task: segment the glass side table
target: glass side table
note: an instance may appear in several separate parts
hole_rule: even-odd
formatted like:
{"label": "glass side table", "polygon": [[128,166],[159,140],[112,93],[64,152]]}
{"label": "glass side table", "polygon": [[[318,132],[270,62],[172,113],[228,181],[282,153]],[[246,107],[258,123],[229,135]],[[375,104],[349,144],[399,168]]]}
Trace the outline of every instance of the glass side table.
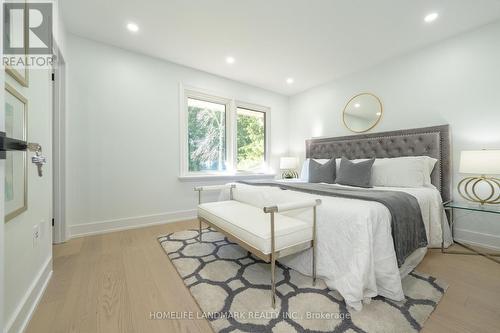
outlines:
{"label": "glass side table", "polygon": [[[443,203],[444,209],[450,211],[450,226],[452,238],[454,238],[454,210],[464,210],[474,212],[486,213],[493,214],[497,214],[500,218],[500,207],[497,206],[476,204],[461,202],[448,201]],[[495,262],[500,264],[500,260],[495,257],[500,257],[500,253],[489,253],[477,250],[470,246],[461,242],[459,242],[453,239],[453,242],[465,248],[472,252],[460,251],[447,251],[444,247],[444,227],[443,230],[443,240],[441,248],[442,253],[451,254],[479,255],[481,255]]]}

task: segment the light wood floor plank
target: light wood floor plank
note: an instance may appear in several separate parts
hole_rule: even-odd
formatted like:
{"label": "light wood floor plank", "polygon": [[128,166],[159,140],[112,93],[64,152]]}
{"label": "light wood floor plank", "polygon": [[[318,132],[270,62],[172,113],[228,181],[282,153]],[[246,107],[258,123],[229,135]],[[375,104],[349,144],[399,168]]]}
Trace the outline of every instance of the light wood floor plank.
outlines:
{"label": "light wood floor plank", "polygon": [[[150,312],[187,312],[200,313],[199,307],[178,275],[174,267],[161,248],[156,238],[162,234],[197,227],[196,221],[187,221],[74,239],[64,244],[54,246],[54,273],[45,293],[26,331],[30,333],[66,333],[71,332],[88,333],[93,332],[117,333],[212,332],[210,325],[205,319],[185,320],[151,320]],[[447,282],[450,286],[442,301],[426,323],[423,332],[427,333],[456,332],[489,332],[500,331],[500,266],[482,257],[462,255],[444,255],[432,249],[417,269]]]}
{"label": "light wood floor plank", "polygon": [[[479,256],[441,254],[439,250],[431,250],[417,269],[422,272],[432,275],[449,283],[449,287],[444,297],[425,325],[423,332],[500,332],[500,265]],[[470,306],[475,303],[475,306]]]}

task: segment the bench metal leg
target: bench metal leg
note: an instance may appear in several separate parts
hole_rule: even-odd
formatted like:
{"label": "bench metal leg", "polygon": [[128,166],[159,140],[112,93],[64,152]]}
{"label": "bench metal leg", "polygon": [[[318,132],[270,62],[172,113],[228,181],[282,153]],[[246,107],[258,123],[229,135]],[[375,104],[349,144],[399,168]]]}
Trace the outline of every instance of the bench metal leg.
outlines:
{"label": "bench metal leg", "polygon": [[200,218],[198,218],[199,226],[199,240],[201,243],[202,239],[202,222]]}
{"label": "bench metal leg", "polygon": [[313,240],[312,253],[312,270],[313,282],[313,286],[317,285],[316,284],[316,244],[315,240]]}
{"label": "bench metal leg", "polygon": [[313,231],[312,250],[312,268],[313,282],[313,286],[317,285],[316,284],[316,214],[316,206],[314,206],[313,209]]}
{"label": "bench metal leg", "polygon": [[276,260],[275,253],[275,230],[274,226],[275,222],[275,213],[271,211],[271,301],[273,309],[275,309],[276,305],[275,284],[275,278],[276,280],[275,271]]}
{"label": "bench metal leg", "polygon": [[[202,240],[202,222],[200,217],[198,217],[199,227],[199,242],[203,241]],[[201,197],[201,190],[198,190],[198,204],[199,206],[202,202]]]}
{"label": "bench metal leg", "polygon": [[272,287],[271,285],[272,291],[271,289],[272,305],[273,309],[277,308],[276,307],[276,303],[275,286],[275,281],[276,277],[275,272],[275,265],[276,267],[274,253],[272,254],[271,265],[271,281]]}

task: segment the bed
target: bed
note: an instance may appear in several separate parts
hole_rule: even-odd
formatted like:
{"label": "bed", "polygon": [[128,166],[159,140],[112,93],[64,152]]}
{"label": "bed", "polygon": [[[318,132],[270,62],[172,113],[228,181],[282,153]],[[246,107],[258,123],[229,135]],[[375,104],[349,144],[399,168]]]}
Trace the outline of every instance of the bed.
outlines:
{"label": "bed", "polygon": [[[377,202],[327,196],[322,196],[290,190],[285,191],[276,186],[258,186],[238,184],[234,195],[235,199],[260,207],[309,199],[313,196],[322,200],[323,204],[317,209],[317,276],[324,279],[329,288],[337,290],[344,298],[347,305],[356,310],[361,310],[363,303],[378,295],[397,301],[404,300],[401,279],[418,265],[425,255],[427,247],[418,248],[406,258],[403,264],[398,266],[391,231],[391,216],[387,207]],[[405,192],[416,198],[421,212],[429,247],[448,246],[451,242],[449,228],[441,202],[451,200],[450,146],[448,125],[432,127],[343,137],[312,139],[306,141],[306,157],[312,159],[326,159],[342,156],[351,159],[404,157],[423,155],[438,159],[431,175],[432,186],[419,188],[377,187],[364,191],[374,191],[381,190]],[[280,260],[281,263],[304,274],[311,275],[311,251],[305,251]],[[304,211],[295,211],[287,214],[310,222],[310,214]],[[332,187],[343,186],[331,184]]]}

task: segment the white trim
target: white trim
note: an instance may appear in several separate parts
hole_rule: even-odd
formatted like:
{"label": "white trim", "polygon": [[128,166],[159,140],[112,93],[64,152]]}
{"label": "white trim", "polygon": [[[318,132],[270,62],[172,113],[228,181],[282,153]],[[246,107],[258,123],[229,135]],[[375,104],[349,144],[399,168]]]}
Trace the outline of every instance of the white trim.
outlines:
{"label": "white trim", "polygon": [[199,181],[231,181],[249,179],[274,179],[277,175],[273,173],[266,174],[262,173],[261,174],[257,173],[253,174],[249,173],[249,174],[242,173],[238,174],[227,175],[221,174],[209,174],[201,173],[199,174],[191,174],[177,177],[181,181],[194,181],[192,182]]}
{"label": "white trim", "polygon": [[187,113],[184,111],[187,107],[187,99],[185,98],[184,87],[181,82],[179,85],[179,143],[180,147],[179,154],[179,175],[182,175],[187,168],[186,161],[187,163],[187,139],[188,139],[186,127],[187,127]]}
{"label": "white trim", "polygon": [[267,113],[271,112],[271,108],[269,107],[264,106],[256,104],[236,100],[235,102],[236,106],[237,107],[254,111],[257,111]]}
{"label": "white trim", "polygon": [[14,312],[14,313],[5,326],[5,333],[19,333],[24,332],[37,306],[40,301],[52,275],[52,257],[49,257],[36,277]]}
{"label": "white trim", "polygon": [[[214,103],[223,104],[230,108],[230,104],[231,104],[233,100],[229,98],[222,97],[217,95],[214,95],[198,89],[191,89],[193,88],[184,87],[184,91],[183,91],[185,99],[190,98]],[[184,108],[184,114],[185,112],[186,108],[185,110]]]}
{"label": "white trim", "polygon": [[118,231],[138,228],[155,225],[163,224],[180,221],[192,219],[196,218],[197,214],[195,209],[191,210],[177,211],[159,214],[133,217],[84,223],[70,226],[71,238],[100,234]]}
{"label": "white trim", "polygon": [[236,111],[236,105],[234,100],[230,100],[228,116],[226,119],[226,141],[227,157],[226,163],[229,163],[231,170],[232,171],[236,170],[236,160],[237,156],[236,139],[237,122]]}
{"label": "white trim", "polygon": [[465,229],[454,229],[454,239],[460,242],[473,245],[482,247],[493,250],[500,251],[500,236],[491,234],[482,233]]}
{"label": "white trim", "polygon": [[52,229],[53,237],[53,243],[57,244],[65,242],[67,238],[66,218],[66,165],[65,161],[66,137],[66,98],[67,94],[66,65],[64,58],[58,46],[56,44],[54,51],[57,55],[57,66],[51,71],[55,74],[55,79],[52,83],[53,133],[53,150],[53,196],[52,204],[53,208],[52,217],[54,220],[54,225]]}
{"label": "white trim", "polygon": [[187,141],[188,137],[187,124],[187,102],[188,98],[198,99],[210,102],[224,104],[226,107],[226,154],[225,161],[231,164],[230,169],[235,169],[237,156],[236,129],[236,115],[238,107],[265,113],[266,130],[265,135],[265,140],[266,144],[265,151],[265,163],[264,170],[269,170],[270,162],[271,117],[271,108],[256,104],[240,101],[233,98],[221,97],[222,94],[215,93],[202,89],[187,86],[179,83],[179,139],[180,149],[179,178],[181,180],[194,178],[201,179],[213,179],[217,177],[220,179],[228,179],[227,175],[219,173],[213,176],[213,172],[199,173],[193,173],[188,171],[188,152]]}

